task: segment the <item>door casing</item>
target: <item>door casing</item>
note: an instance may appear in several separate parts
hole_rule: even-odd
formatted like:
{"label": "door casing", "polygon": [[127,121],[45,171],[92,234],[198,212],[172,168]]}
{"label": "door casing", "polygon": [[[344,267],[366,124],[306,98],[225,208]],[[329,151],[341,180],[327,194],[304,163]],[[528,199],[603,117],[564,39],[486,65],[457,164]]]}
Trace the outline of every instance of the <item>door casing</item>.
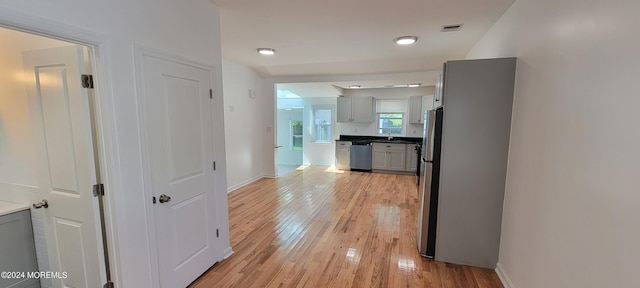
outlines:
{"label": "door casing", "polygon": [[[10,11],[2,10],[0,14],[0,27],[64,41],[80,45],[86,46],[91,56],[91,65],[95,86],[94,90],[95,96],[95,125],[97,156],[100,169],[100,177],[105,188],[104,208],[105,212],[105,222],[108,239],[106,244],[109,252],[111,277],[116,287],[122,287],[118,239],[117,232],[115,201],[114,194],[109,192],[117,185],[113,179],[113,167],[112,156],[117,149],[110,136],[110,124],[114,122],[110,115],[114,115],[113,105],[108,100],[109,91],[108,86],[100,83],[109,83],[108,63],[104,55],[109,55],[108,41],[107,37],[88,31],[44,19]],[[100,268],[103,272],[106,268],[102,262]],[[95,221],[100,221],[97,215]]]}

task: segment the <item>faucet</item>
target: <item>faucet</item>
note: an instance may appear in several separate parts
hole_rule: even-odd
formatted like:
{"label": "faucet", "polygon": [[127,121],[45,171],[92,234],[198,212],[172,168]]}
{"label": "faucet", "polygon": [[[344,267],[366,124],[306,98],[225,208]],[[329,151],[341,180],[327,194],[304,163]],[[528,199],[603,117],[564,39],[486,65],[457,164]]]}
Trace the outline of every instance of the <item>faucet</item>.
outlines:
{"label": "faucet", "polygon": [[388,128],[388,141],[392,140],[393,138],[391,135],[391,128]]}

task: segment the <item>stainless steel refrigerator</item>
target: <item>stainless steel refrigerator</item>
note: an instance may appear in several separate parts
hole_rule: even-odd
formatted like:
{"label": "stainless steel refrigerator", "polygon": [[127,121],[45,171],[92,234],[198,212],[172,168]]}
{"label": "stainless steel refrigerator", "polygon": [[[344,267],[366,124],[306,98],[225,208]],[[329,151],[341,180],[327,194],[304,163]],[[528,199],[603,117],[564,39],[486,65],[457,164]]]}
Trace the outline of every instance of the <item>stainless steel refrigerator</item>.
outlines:
{"label": "stainless steel refrigerator", "polygon": [[434,258],[436,237],[435,236],[436,232],[438,200],[440,164],[440,159],[442,132],[443,108],[424,112],[424,136],[422,146],[422,153],[420,170],[421,174],[419,182],[419,207],[417,231],[417,244],[420,255],[430,258]]}
{"label": "stainless steel refrigerator", "polygon": [[516,65],[516,58],[449,61],[445,64],[435,92],[432,111],[425,113],[425,137],[423,145],[422,176],[420,188],[417,240],[417,244],[420,254],[438,261],[488,268],[496,268],[499,250],[510,136]]}

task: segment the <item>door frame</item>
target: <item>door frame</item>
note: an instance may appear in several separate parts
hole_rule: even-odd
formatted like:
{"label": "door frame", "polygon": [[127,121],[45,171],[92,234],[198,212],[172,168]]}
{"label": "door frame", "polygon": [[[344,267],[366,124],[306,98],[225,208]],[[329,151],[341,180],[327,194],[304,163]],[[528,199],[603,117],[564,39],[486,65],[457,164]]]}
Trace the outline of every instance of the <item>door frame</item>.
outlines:
{"label": "door frame", "polygon": [[[110,127],[114,127],[113,123],[114,107],[110,96],[112,94],[107,83],[110,83],[109,66],[109,54],[108,37],[93,32],[49,20],[3,9],[0,13],[0,27],[68,42],[87,47],[90,55],[91,63],[91,73],[93,74],[95,86],[94,91],[95,102],[94,108],[95,131],[91,132],[96,134],[94,138],[98,141],[94,145],[94,154],[99,165],[99,176],[104,186],[105,193],[104,200],[105,224],[107,236],[107,243],[102,243],[107,246],[110,262],[108,269],[111,273],[112,281],[116,287],[122,287],[120,257],[117,233],[115,199],[111,187],[118,187],[113,175],[113,156],[117,154],[117,147],[111,135]],[[100,224],[100,219],[97,212],[99,208],[96,203],[94,207],[95,215],[93,220]],[[106,269],[104,261],[100,262],[100,275],[104,277]],[[103,255],[99,258],[104,260]],[[102,254],[102,250],[97,252]]]}
{"label": "door frame", "polygon": [[[224,141],[220,142],[215,136],[216,131],[225,131],[221,123],[225,121],[214,107],[221,104],[222,95],[216,95],[217,86],[222,84],[216,82],[215,67],[187,59],[183,57],[138,44],[134,43],[134,52],[135,76],[137,99],[138,123],[140,131],[144,131],[148,124],[146,115],[149,113],[144,85],[140,84],[144,82],[144,56],[150,56],[210,71],[209,78],[212,88],[212,100],[209,106],[212,112],[213,146],[213,155],[217,167],[214,173],[214,183],[226,183],[226,161],[224,155],[219,155],[220,148],[224,150]],[[160,278],[160,273],[156,227],[156,223],[154,205],[151,200],[153,196],[152,170],[150,166],[151,160],[150,151],[146,150],[141,152],[143,167],[143,197],[148,200],[144,202],[143,208],[146,216],[147,232],[149,244],[149,263],[151,271],[151,282],[153,287],[161,287]],[[223,247],[223,235],[228,229],[223,218],[229,215],[221,215],[219,210],[215,209],[212,215],[213,221],[219,229],[221,238],[214,238],[214,244],[221,250],[215,251],[216,263],[228,257],[234,252],[230,247]],[[212,197],[216,203],[223,203],[227,207],[227,193],[221,193],[218,184],[214,184]],[[150,141],[147,132],[141,132],[140,141],[142,147],[149,147]]]}

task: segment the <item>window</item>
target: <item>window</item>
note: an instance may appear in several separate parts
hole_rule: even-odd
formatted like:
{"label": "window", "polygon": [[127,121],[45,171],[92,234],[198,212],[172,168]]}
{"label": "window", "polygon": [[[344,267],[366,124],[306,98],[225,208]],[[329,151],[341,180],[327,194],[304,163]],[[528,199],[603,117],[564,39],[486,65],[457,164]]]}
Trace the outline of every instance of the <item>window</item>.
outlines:
{"label": "window", "polygon": [[291,121],[291,139],[292,141],[291,146],[291,150],[298,151],[302,151],[303,149],[303,122],[301,121]]}
{"label": "window", "polygon": [[332,134],[333,136],[332,127],[333,115],[331,107],[315,107],[313,110],[314,125],[313,129],[314,137],[316,142],[329,143],[332,141]]}
{"label": "window", "polygon": [[406,107],[406,100],[402,99],[376,99],[377,127],[377,133],[385,135],[404,135],[404,118]]}
{"label": "window", "polygon": [[387,114],[380,113],[378,116],[378,134],[382,134],[401,135],[403,131],[403,121],[404,115],[399,113],[397,114]]}

